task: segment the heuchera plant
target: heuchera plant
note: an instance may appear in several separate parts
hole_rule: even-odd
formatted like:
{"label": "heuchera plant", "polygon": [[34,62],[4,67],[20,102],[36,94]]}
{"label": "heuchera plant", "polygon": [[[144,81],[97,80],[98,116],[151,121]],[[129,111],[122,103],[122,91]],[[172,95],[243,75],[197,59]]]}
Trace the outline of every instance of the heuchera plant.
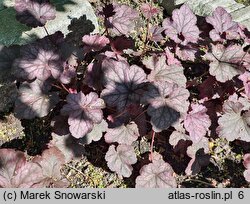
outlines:
{"label": "heuchera plant", "polygon": [[[209,163],[209,138],[223,137],[229,141],[238,140],[250,142],[250,72],[250,57],[248,43],[250,43],[250,33],[245,27],[233,21],[229,13],[223,8],[219,7],[209,16],[205,18],[197,17],[186,4],[174,10],[171,17],[167,17],[159,25],[152,20],[161,10],[152,3],[143,3],[139,11],[126,5],[104,3],[98,14],[105,28],[103,33],[86,35],[82,36],[80,55],[73,52],[69,55],[64,54],[68,41],[62,33],[57,32],[20,48],[20,55],[16,58],[12,68],[19,82],[19,97],[15,104],[15,115],[21,119],[31,119],[45,116],[52,113],[56,116],[52,119],[53,139],[41,156],[37,156],[31,161],[27,162],[24,154],[7,149],[0,150],[1,169],[0,174],[0,186],[5,187],[65,186],[66,182],[62,180],[59,174],[61,165],[73,157],[58,140],[68,137],[73,137],[86,144],[103,138],[109,147],[105,157],[108,167],[122,177],[131,177],[134,164],[140,162],[132,144],[146,135],[152,136],[149,160],[142,165],[136,181],[136,187],[177,187],[174,171],[170,164],[164,161],[162,156],[154,151],[154,142],[158,135],[165,135],[174,149],[180,141],[188,141],[187,154],[191,159],[185,171],[187,175],[196,174]],[[30,26],[46,26],[47,21],[55,18],[55,8],[46,0],[42,1],[16,0],[15,7],[19,21]],[[146,35],[134,31],[141,21],[147,22]],[[249,182],[249,155],[245,155],[244,160],[245,171],[244,176]],[[135,44],[135,39],[143,41],[143,46],[138,48]]]}

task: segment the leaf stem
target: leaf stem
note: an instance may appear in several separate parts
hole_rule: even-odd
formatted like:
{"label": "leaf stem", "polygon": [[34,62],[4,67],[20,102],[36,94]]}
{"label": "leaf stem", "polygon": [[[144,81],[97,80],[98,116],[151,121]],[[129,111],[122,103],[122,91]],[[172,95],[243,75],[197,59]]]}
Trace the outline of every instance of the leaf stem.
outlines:
{"label": "leaf stem", "polygon": [[49,33],[46,27],[45,28],[45,24],[43,27],[47,35],[49,36]]}
{"label": "leaf stem", "polygon": [[155,136],[155,131],[152,130],[152,139],[150,149],[150,160],[153,161],[153,148]]}
{"label": "leaf stem", "polygon": [[207,182],[200,180],[191,178],[186,180],[185,181],[185,182],[190,181],[201,183],[212,187],[216,187],[215,186]]}
{"label": "leaf stem", "polygon": [[62,83],[61,84],[61,85],[65,91],[66,90],[69,94],[70,93],[69,89],[67,89],[65,85]]}

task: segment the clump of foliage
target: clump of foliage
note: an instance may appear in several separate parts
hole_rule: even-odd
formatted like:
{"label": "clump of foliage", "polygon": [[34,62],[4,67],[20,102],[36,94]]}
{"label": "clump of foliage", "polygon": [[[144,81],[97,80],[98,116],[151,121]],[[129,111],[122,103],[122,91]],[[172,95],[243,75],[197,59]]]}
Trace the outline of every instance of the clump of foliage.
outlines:
{"label": "clump of foliage", "polygon": [[[249,88],[250,70],[250,56],[249,52],[250,34],[246,28],[233,21],[225,9],[219,7],[207,18],[196,17],[186,4],[174,10],[171,16],[158,23],[152,19],[161,12],[153,3],[141,4],[140,11],[123,4],[104,2],[98,12],[105,28],[103,33],[85,35],[80,38],[82,42],[74,43],[60,32],[54,33],[20,48],[20,52],[10,64],[18,84],[18,97],[15,103],[14,112],[17,118],[30,120],[39,117],[50,117],[54,137],[43,154],[28,161],[23,153],[8,149],[1,149],[0,156],[2,166],[0,173],[1,187],[30,187],[53,186],[58,187],[67,186],[67,182],[60,175],[60,167],[71,159],[82,154],[84,150],[83,146],[95,141],[103,140],[107,146],[105,156],[107,167],[121,177],[127,178],[135,175],[135,187],[177,187],[176,174],[172,163],[166,162],[165,155],[155,151],[158,137],[164,136],[172,148],[185,154],[188,161],[184,171],[187,175],[197,174],[210,163],[209,142],[213,138],[224,138],[228,141],[241,140],[250,143],[250,92]],[[16,0],[15,7],[18,21],[33,27],[42,26],[46,31],[46,22],[55,18],[55,9],[48,0],[40,1]],[[146,135],[151,139],[150,152],[139,156],[132,144]],[[134,32],[141,21],[146,22],[146,32]],[[250,181],[246,155],[244,164],[247,169],[243,176]],[[136,46],[136,40],[141,39],[142,46]],[[4,71],[11,67],[3,67]],[[12,177],[7,177],[5,171]]]}

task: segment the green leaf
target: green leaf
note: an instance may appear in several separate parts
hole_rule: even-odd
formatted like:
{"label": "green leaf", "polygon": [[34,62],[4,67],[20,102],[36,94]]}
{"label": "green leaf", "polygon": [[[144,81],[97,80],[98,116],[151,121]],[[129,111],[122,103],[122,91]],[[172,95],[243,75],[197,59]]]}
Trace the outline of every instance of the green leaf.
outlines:
{"label": "green leaf", "polygon": [[0,10],[0,45],[9,46],[15,44],[22,44],[21,42],[24,40],[22,36],[24,32],[25,32],[31,29],[32,28],[27,27],[27,26],[20,23],[15,19],[16,11],[15,12],[14,8],[5,8]]}

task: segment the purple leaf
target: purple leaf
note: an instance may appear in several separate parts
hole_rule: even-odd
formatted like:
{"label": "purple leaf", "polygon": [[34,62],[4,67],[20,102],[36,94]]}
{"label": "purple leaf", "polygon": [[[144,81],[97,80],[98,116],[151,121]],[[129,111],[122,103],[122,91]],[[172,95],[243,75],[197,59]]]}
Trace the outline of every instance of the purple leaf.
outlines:
{"label": "purple leaf", "polygon": [[41,167],[38,164],[30,162],[27,162],[26,164],[18,169],[12,180],[12,186],[10,187],[19,188],[24,188],[39,187],[43,187],[39,185],[39,184],[43,178],[42,171]]}
{"label": "purple leaf", "polygon": [[85,46],[84,47],[84,52],[87,53],[91,51],[99,51],[101,50],[110,42],[109,39],[104,36],[98,35],[100,34],[97,34],[93,35],[87,35],[83,36],[82,40]]}
{"label": "purple leaf", "polygon": [[140,135],[139,136],[139,131],[137,125],[133,122],[126,125],[124,125],[124,124],[118,127],[108,129],[107,132],[104,137],[105,137],[105,141],[108,143],[118,142],[119,144],[123,144],[130,145],[135,141],[137,140]]}
{"label": "purple leaf", "polygon": [[214,41],[222,41],[222,35],[225,34],[226,34],[226,39],[234,39],[239,37],[238,30],[238,25],[237,23],[232,21],[232,18],[230,14],[222,7],[217,7],[215,11],[211,14],[213,15],[211,16],[206,17],[206,21],[210,24],[213,25],[214,29],[210,31],[209,36],[210,34],[210,38]]}
{"label": "purple leaf", "polygon": [[56,147],[64,154],[65,158],[65,162],[70,162],[73,158],[74,160],[78,159],[82,158],[82,157],[85,153],[85,149],[83,145],[81,145],[79,141],[75,138],[70,135],[63,136],[59,136],[53,133],[52,136],[53,138],[50,142],[48,146],[50,147],[48,148],[55,147]]}
{"label": "purple leaf", "polygon": [[114,6],[114,10],[115,14],[112,16],[108,18],[108,27],[112,28],[112,33],[119,36],[120,35],[127,35],[133,30],[134,30],[136,23],[139,17],[139,15],[138,11],[135,10],[126,5],[118,5],[118,4]]}
{"label": "purple leaf", "polygon": [[132,104],[140,102],[140,100],[143,94],[146,80],[146,75],[143,70],[143,69],[135,65],[129,66],[128,62],[122,61],[117,61],[110,59],[105,61],[106,63],[102,66],[106,66],[105,74],[106,88],[102,91],[101,96],[109,106],[116,106],[119,110],[123,109]]}
{"label": "purple leaf", "polygon": [[247,71],[246,71],[238,77],[243,83],[245,91],[247,97],[250,98],[250,73]]}
{"label": "purple leaf", "polygon": [[101,109],[105,108],[105,105],[103,100],[99,98],[97,94],[93,92],[92,92],[85,96],[82,92],[80,92],[76,94],[69,94],[67,97],[67,103],[63,108],[61,111],[64,115],[69,115],[68,124],[69,122],[70,127],[69,129],[72,135],[76,138],[80,138],[84,136],[92,130],[94,126],[94,124],[98,124],[102,122],[103,114],[102,110]]}
{"label": "purple leaf", "polygon": [[174,53],[171,52],[168,47],[166,48],[165,49],[165,54],[167,58],[167,64],[170,65],[181,65],[180,61],[175,57]]}
{"label": "purple leaf", "polygon": [[15,104],[15,110],[14,110],[17,116],[17,117],[27,119],[32,119],[36,117],[42,117],[46,116],[59,101],[58,93],[54,92],[49,92],[50,88],[51,88],[48,82],[43,82],[38,79],[31,83],[26,82],[21,85],[19,89],[19,96]]}
{"label": "purple leaf", "polygon": [[182,125],[179,127],[174,131],[172,133],[169,138],[169,142],[174,148],[177,145],[180,140],[185,140],[183,141],[190,140],[190,138],[186,133],[185,135],[185,130]]}
{"label": "purple leaf", "polygon": [[148,35],[148,39],[152,41],[159,42],[164,39],[162,35],[162,33],[164,30],[165,29],[156,25],[155,26],[151,26],[149,29]]}
{"label": "purple leaf", "polygon": [[246,181],[249,182],[250,182],[250,170],[248,169],[249,170],[245,170],[243,174]]}
{"label": "purple leaf", "polygon": [[228,47],[224,47],[224,45],[220,44],[216,44],[218,45],[212,45],[212,53],[207,53],[205,56],[206,59],[210,61],[210,65],[209,72],[212,76],[215,76],[218,81],[221,82],[225,82],[232,79],[235,76],[242,73],[242,71],[238,68],[241,63],[244,62],[245,57],[245,53],[240,45],[232,45]]}
{"label": "purple leaf", "polygon": [[150,56],[148,59],[143,61],[143,63],[147,68],[152,70],[150,74],[148,76],[149,81],[154,82],[164,82],[175,83],[179,85],[180,86],[186,86],[187,79],[186,78],[183,72],[183,67],[179,65],[172,65],[168,66],[166,63],[166,57],[164,56],[156,57],[158,56]]}
{"label": "purple leaf", "polygon": [[159,11],[159,8],[158,8],[153,5],[149,3],[143,3],[140,7],[140,9],[145,18],[150,19],[159,13],[160,9]]}
{"label": "purple leaf", "polygon": [[15,0],[15,5],[14,7],[17,12],[16,18],[20,21],[20,22],[32,27],[43,26],[45,25],[48,20],[52,20],[55,19],[56,15],[56,11],[54,7],[50,4],[49,5],[48,0]]}
{"label": "purple leaf", "polygon": [[190,46],[185,46],[179,47],[179,45],[176,49],[176,54],[179,58],[180,59],[184,61],[195,61],[195,57],[196,59],[195,55],[197,51],[197,49],[193,48]]}
{"label": "purple leaf", "polygon": [[177,187],[176,181],[174,177],[174,172],[171,166],[161,158],[157,159],[154,159],[152,163],[149,164],[142,167],[140,171],[140,175],[136,178],[136,188],[173,188]]}
{"label": "purple leaf", "polygon": [[250,170],[250,154],[248,153],[249,154],[245,154],[243,158],[243,164],[245,168]]}
{"label": "purple leaf", "polygon": [[242,113],[244,109],[244,105],[242,103],[238,102],[234,102],[229,100],[229,101],[224,102],[223,109],[223,115],[218,119],[219,126],[217,129],[219,136],[225,138],[229,141],[234,141],[232,140],[239,139],[248,142],[250,142],[250,111],[249,111]]}
{"label": "purple leaf", "polygon": [[151,117],[151,123],[155,132],[160,132],[167,129],[177,121],[181,117],[187,112],[189,104],[188,100],[189,96],[189,92],[187,89],[180,87],[176,84],[167,83],[157,84],[157,87],[151,86],[149,89],[148,93],[145,95],[143,100],[150,104],[147,112]]}
{"label": "purple leaf", "polygon": [[130,177],[133,169],[131,165],[136,163],[137,161],[136,155],[132,146],[126,145],[119,145],[115,150],[115,146],[113,145],[112,144],[109,148],[109,149],[105,156],[105,160],[107,161],[107,164],[110,169],[110,170],[114,171],[120,176],[126,177]]}
{"label": "purple leaf", "polygon": [[76,77],[77,73],[76,75],[76,70],[78,65],[76,57],[73,55],[72,54],[66,62],[65,62],[63,67],[64,67],[62,72],[59,77],[59,80],[62,81],[60,82],[64,84],[68,84],[70,83],[72,78]]}
{"label": "purple leaf", "polygon": [[169,38],[173,40],[177,43],[181,43],[181,44],[185,45],[190,42],[195,43],[198,41],[200,32],[197,26],[196,25],[197,19],[196,17],[191,10],[185,3],[180,9],[175,9],[173,12],[172,17],[172,21],[168,18],[163,21],[163,28],[165,29],[165,33]]}
{"label": "purple leaf", "polygon": [[105,133],[108,129],[108,125],[106,121],[104,120],[102,120],[102,122],[98,124],[95,124],[91,132],[84,136],[83,138],[79,139],[81,144],[89,144],[94,141],[98,141],[102,138],[104,131]]}
{"label": "purple leaf", "polygon": [[48,149],[44,150],[41,156],[39,156],[35,157],[32,161],[40,165],[43,171],[44,178],[43,182],[42,180],[43,185],[48,186],[52,184],[52,183],[56,183],[57,181],[62,179],[60,170],[62,166],[62,165],[66,163],[65,158],[65,157],[61,151],[56,147],[52,147]]}
{"label": "purple leaf", "polygon": [[0,152],[0,187],[7,188],[19,188],[17,187],[26,188],[30,188],[34,185],[38,183],[43,179],[42,170],[40,166],[34,163],[30,162],[26,162],[26,159],[24,153],[10,149],[1,149]]}
{"label": "purple leaf", "polygon": [[192,110],[186,116],[184,120],[184,125],[185,129],[189,132],[190,137],[193,142],[194,143],[198,143],[206,134],[211,124],[211,121],[209,117],[206,113],[207,112],[207,108],[205,106],[197,104],[191,104]]}
{"label": "purple leaf", "polygon": [[209,145],[208,138],[204,137],[197,143],[194,143],[190,146],[187,148],[187,155],[192,158],[194,158],[198,150],[203,149],[203,152],[206,154],[210,153],[209,152]]}
{"label": "purple leaf", "polygon": [[45,41],[40,41],[35,43],[24,46],[21,50],[21,56],[20,58],[16,60],[15,64],[21,71],[22,72],[21,77],[28,78],[26,79],[32,80],[36,78],[41,80],[45,80],[52,76],[55,78],[59,77],[63,70],[63,64],[61,60],[59,55],[56,53],[55,49],[50,46],[49,42]]}

